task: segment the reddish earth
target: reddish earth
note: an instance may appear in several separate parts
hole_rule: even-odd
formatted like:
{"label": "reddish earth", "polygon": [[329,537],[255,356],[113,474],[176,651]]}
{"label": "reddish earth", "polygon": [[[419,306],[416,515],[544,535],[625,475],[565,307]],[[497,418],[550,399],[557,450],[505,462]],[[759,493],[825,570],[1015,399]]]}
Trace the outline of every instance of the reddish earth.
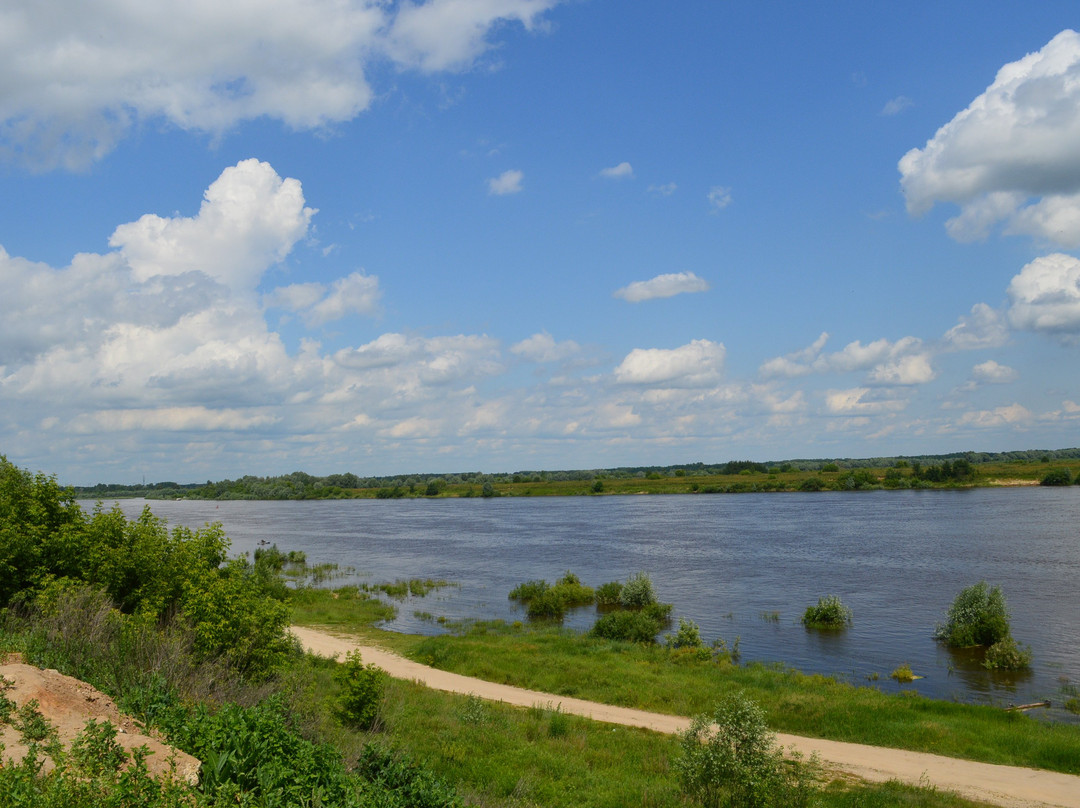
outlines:
{"label": "reddish earth", "polygon": [[[0,663],[0,675],[12,684],[5,695],[19,707],[36,698],[40,713],[56,728],[61,741],[67,746],[90,719],[109,722],[118,729],[116,740],[127,752],[144,745],[150,751],[146,761],[150,773],[156,777],[171,770],[171,759],[175,755],[176,776],[183,781],[194,784],[198,779],[200,761],[152,736],[134,719],[121,713],[110,698],[86,683],[53,670],[45,670],[23,663],[15,654]],[[21,761],[27,750],[12,727],[3,725],[0,729],[0,740],[3,744],[2,762]]]}

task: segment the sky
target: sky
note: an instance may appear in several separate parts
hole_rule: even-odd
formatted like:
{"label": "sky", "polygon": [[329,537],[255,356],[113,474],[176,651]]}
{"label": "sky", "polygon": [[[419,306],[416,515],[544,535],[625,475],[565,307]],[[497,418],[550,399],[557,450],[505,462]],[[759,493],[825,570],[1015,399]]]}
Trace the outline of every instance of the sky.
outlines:
{"label": "sky", "polygon": [[0,11],[0,449],[16,465],[56,476],[64,483],[214,480],[242,475],[507,471],[1059,448],[1080,446],[1080,20],[1071,2],[823,3],[699,0],[658,3],[621,0],[144,0],[6,0]]}

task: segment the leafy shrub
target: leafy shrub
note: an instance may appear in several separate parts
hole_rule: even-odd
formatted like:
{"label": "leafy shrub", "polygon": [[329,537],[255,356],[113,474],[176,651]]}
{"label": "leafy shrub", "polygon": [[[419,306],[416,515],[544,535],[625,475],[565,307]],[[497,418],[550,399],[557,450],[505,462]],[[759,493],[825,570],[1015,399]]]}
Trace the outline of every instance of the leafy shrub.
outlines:
{"label": "leafy shrub", "polygon": [[802,623],[809,628],[834,629],[843,628],[852,622],[852,614],[851,609],[843,604],[837,595],[829,595],[819,598],[817,605],[808,606],[802,618]]}
{"label": "leafy shrub", "polygon": [[901,683],[908,683],[914,680],[915,676],[909,664],[904,663],[890,673],[890,677]]}
{"label": "leafy shrub", "polygon": [[663,627],[662,621],[646,611],[633,611],[617,610],[609,613],[599,618],[590,631],[591,635],[605,639],[644,643],[652,643]]}
{"label": "leafy shrub", "polygon": [[1071,484],[1072,480],[1069,469],[1055,469],[1048,472],[1040,481],[1040,485],[1045,486],[1067,486]]}
{"label": "leafy shrub", "polygon": [[617,581],[614,581],[603,584],[595,589],[595,595],[596,603],[598,607],[615,607],[619,605],[622,588],[622,584]]}
{"label": "leafy shrub", "polygon": [[825,482],[818,477],[815,476],[807,478],[800,483],[798,487],[798,491],[810,492],[821,491],[825,486]]}
{"label": "leafy shrub", "polygon": [[463,803],[453,790],[428,770],[412,761],[408,756],[395,752],[380,744],[370,742],[363,749],[355,768],[356,772],[384,792],[381,800],[372,800],[371,804],[396,808],[459,808]]}
{"label": "leafy shrub", "polygon": [[558,580],[554,586],[549,586],[545,580],[536,580],[523,583],[513,589],[509,594],[510,598],[528,604],[527,613],[530,618],[539,619],[561,619],[567,609],[593,604],[595,596],[593,589],[582,584],[577,576],[568,570],[565,576]]}
{"label": "leafy shrub", "polygon": [[742,693],[728,695],[716,708],[712,715],[703,714],[695,717],[689,729],[680,735],[681,755],[674,763],[685,794],[708,808],[727,806],[734,808],[799,808],[810,804],[819,769],[816,759],[804,762],[796,756],[792,761],[785,760],[782,749],[775,744],[775,736],[766,726],[763,710]]}
{"label": "leafy shrub", "polygon": [[525,603],[539,596],[549,589],[549,584],[544,580],[531,580],[523,583],[511,590],[508,596],[509,599]]}
{"label": "leafy shrub", "polygon": [[1003,594],[998,586],[991,587],[983,580],[962,590],[955,598],[948,611],[945,622],[937,627],[934,637],[953,647],[990,646],[1010,635],[1009,616]]}
{"label": "leafy shrub", "polygon": [[987,650],[983,664],[989,670],[1007,670],[1016,671],[1030,668],[1032,657],[1030,647],[1021,648],[1011,636],[1007,636],[990,646]]}
{"label": "leafy shrub", "polygon": [[699,648],[703,647],[703,642],[701,638],[699,626],[694,621],[679,617],[679,626],[676,634],[668,637],[667,644],[669,648],[677,649],[688,648]]}
{"label": "leafy shrub", "polygon": [[355,728],[365,730],[371,729],[375,723],[378,716],[387,676],[384,671],[373,664],[363,665],[359,651],[350,651],[334,673],[334,679],[341,687],[341,692],[338,698],[338,712],[344,724]]}
{"label": "leafy shrub", "polygon": [[620,605],[627,608],[641,608],[658,602],[651,579],[646,572],[640,572],[630,576],[622,587],[619,598]]}

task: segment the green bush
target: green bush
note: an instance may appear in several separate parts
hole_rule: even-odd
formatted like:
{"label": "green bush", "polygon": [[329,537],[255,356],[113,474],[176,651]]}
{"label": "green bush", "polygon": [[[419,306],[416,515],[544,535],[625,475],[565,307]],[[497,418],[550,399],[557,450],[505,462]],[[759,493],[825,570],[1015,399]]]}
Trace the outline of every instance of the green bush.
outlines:
{"label": "green bush", "polygon": [[646,572],[640,572],[630,576],[626,583],[621,588],[619,599],[620,605],[626,608],[641,608],[658,602],[651,579]]}
{"label": "green bush", "polygon": [[1030,668],[1032,657],[1030,647],[1021,648],[1011,636],[1007,636],[990,646],[987,650],[983,664],[989,670],[1005,670],[1018,671]]}
{"label": "green bush", "polygon": [[594,636],[611,640],[645,643],[653,643],[663,627],[662,621],[646,611],[631,611],[619,610],[608,613],[597,620],[590,632]]}
{"label": "green bush", "polygon": [[816,758],[804,763],[799,757],[787,761],[775,741],[775,735],[767,728],[763,710],[743,694],[735,693],[726,697],[715,709],[712,715],[703,714],[695,717],[689,729],[680,735],[681,756],[674,762],[684,793],[707,808],[772,808],[801,808],[810,804],[820,770]]}
{"label": "green bush", "polygon": [[699,626],[694,621],[680,617],[678,631],[673,635],[668,637],[667,643],[668,647],[675,649],[690,648],[699,648],[703,647],[703,642],[701,638]]}
{"label": "green bush", "polygon": [[937,626],[935,638],[953,647],[991,646],[1010,635],[1009,616],[1003,594],[998,586],[990,587],[985,580],[963,589],[955,598],[948,611],[945,623]]}
{"label": "green bush", "polygon": [[334,673],[334,680],[342,687],[338,699],[338,713],[343,723],[356,729],[367,730],[374,726],[378,717],[387,677],[386,673],[373,664],[363,665],[359,651],[350,651]]}
{"label": "green bush", "polygon": [[596,603],[598,607],[615,607],[619,605],[622,588],[622,584],[617,581],[614,581],[603,584],[596,588],[595,595]]}
{"label": "green bush", "polygon": [[825,482],[816,476],[807,478],[800,483],[798,487],[798,491],[811,492],[821,491],[825,486]]}
{"label": "green bush", "polygon": [[1071,484],[1072,478],[1069,469],[1055,469],[1050,471],[1041,478],[1040,485],[1045,486],[1067,486]]}
{"label": "green bush", "polygon": [[542,594],[550,588],[546,580],[531,580],[523,583],[511,590],[508,596],[509,600],[516,600],[523,603],[526,603]]}
{"label": "green bush", "polygon": [[852,614],[851,609],[843,604],[837,595],[828,595],[818,599],[817,606],[808,606],[802,618],[802,623],[809,628],[833,629],[844,628],[852,622]]}

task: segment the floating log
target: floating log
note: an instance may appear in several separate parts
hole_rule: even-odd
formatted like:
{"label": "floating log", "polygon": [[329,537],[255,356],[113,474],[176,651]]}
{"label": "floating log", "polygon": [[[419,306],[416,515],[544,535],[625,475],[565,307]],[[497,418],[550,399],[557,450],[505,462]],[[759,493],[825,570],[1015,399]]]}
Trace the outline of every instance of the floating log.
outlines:
{"label": "floating log", "polygon": [[1031,709],[1043,707],[1048,708],[1051,706],[1050,700],[1047,700],[1023,705],[1010,705],[1004,709],[1007,711],[1023,711]]}

